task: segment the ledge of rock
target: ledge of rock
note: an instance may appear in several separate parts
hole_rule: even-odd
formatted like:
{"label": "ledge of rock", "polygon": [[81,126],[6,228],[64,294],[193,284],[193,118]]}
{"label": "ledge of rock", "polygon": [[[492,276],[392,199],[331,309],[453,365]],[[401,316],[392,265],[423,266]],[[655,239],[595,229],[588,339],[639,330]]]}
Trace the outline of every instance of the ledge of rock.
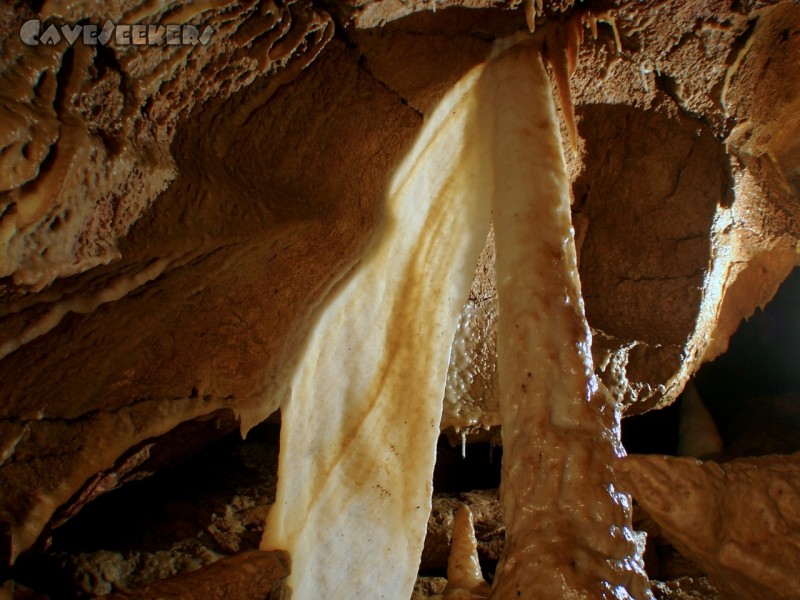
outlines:
{"label": "ledge of rock", "polygon": [[742,599],[760,597],[797,598],[800,559],[798,533],[800,529],[800,497],[797,482],[798,458],[797,454],[788,456],[769,456],[735,460],[729,463],[700,462],[692,459],[634,455],[624,459],[618,470],[625,485],[659,525],[667,538],[707,573],[717,587],[729,597]]}
{"label": "ledge of rock", "polygon": [[[800,76],[800,7],[796,2],[604,1],[590,7],[567,0],[505,3],[488,0],[377,1],[235,0],[154,3],[135,0],[106,3],[51,1],[0,6],[0,390],[0,556],[7,565],[98,496],[175,461],[238,427],[245,432],[275,413],[288,393],[287,375],[302,348],[314,315],[360,261],[382,217],[381,198],[388,179],[444,91],[490,53],[493,40],[527,29],[525,10],[540,32],[579,15],[584,38],[570,85],[579,137],[575,152],[566,147],[581,278],[597,373],[629,416],[672,403],[701,364],[722,354],[739,323],[768,301],[800,260]],[[490,234],[462,318],[464,337],[454,347],[442,428],[480,428],[498,424],[494,358],[494,245]],[[194,46],[24,45],[18,34],[23,22],[37,18],[54,22],[192,23],[213,28],[212,43]],[[734,485],[784,469],[777,460],[729,467],[677,463],[698,487]],[[697,551],[690,541],[675,537],[719,585],[735,557],[721,546]],[[753,591],[770,577],[745,571],[730,589]],[[431,549],[431,565],[442,566],[442,548]]]}

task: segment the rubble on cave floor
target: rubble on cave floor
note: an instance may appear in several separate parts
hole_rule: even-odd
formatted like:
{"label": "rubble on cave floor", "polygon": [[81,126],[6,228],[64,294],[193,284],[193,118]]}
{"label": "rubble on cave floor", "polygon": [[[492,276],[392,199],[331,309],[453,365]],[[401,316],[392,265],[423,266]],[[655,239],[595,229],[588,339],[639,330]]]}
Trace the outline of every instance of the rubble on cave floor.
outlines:
{"label": "rubble on cave floor", "polygon": [[[33,592],[18,592],[13,598],[32,600],[86,598],[109,594],[133,593],[165,578],[184,575],[257,548],[263,532],[264,519],[275,492],[278,425],[266,424],[255,429],[242,441],[236,432],[179,465],[125,486],[90,503],[69,522],[53,533],[51,546],[43,554],[24,554],[14,572],[16,582],[7,582],[7,588],[28,589]],[[446,451],[449,444],[443,435],[440,454],[448,473],[437,472],[437,485],[448,490],[435,492],[414,598],[423,599],[443,592],[451,535],[457,506],[467,504],[474,516],[478,552],[483,572],[490,582],[503,545],[504,527],[496,488],[471,489],[469,480],[492,483],[491,468],[499,469],[501,450],[483,442],[467,446],[467,460],[460,458],[461,447]],[[647,553],[651,577],[661,576],[665,580],[655,592],[659,598],[671,599],[714,596],[679,596],[688,589],[714,589],[703,578],[703,573],[665,540],[654,523],[638,510],[635,527],[647,530],[652,551]],[[468,466],[459,473],[456,460]]]}
{"label": "rubble on cave floor", "polygon": [[32,589],[59,598],[88,598],[141,587],[159,579],[195,570],[224,558],[258,548],[267,512],[275,496],[278,447],[278,425],[265,424],[251,431],[246,440],[241,440],[238,433],[232,434],[179,465],[166,469],[144,480],[129,484],[90,503],[75,517],[53,532],[50,547],[41,554],[28,553],[20,558],[13,572],[15,579]]}

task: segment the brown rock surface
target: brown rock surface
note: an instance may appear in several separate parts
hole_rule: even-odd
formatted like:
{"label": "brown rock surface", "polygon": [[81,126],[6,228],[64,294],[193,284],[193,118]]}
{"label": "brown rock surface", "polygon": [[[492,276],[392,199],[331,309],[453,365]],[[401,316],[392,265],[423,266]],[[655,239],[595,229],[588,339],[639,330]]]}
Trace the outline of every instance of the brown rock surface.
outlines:
{"label": "brown rock surface", "polygon": [[657,600],[719,600],[720,596],[716,589],[708,583],[707,579],[702,577],[696,578],[685,577],[668,583],[656,582],[653,587],[654,594]]}
{"label": "brown rock surface", "polygon": [[623,459],[617,471],[623,483],[659,525],[663,533],[682,553],[697,563],[725,596],[733,598],[799,598],[800,582],[800,490],[798,486],[798,465],[799,455],[769,456],[735,460],[729,463],[700,462],[693,459],[635,455]]}
{"label": "brown rock surface", "polygon": [[102,597],[111,600],[148,600],[153,598],[178,600],[196,596],[200,589],[207,598],[225,598],[229,600],[248,600],[256,598],[281,598],[280,582],[288,574],[290,567],[289,557],[285,553],[251,550],[219,561],[190,573],[159,581],[129,593],[121,593]]}
{"label": "brown rock surface", "polygon": [[[379,201],[385,181],[428,113],[451,83],[488,53],[491,39],[526,27],[520,4],[482,0],[370,2],[236,1],[153,6],[136,2],[49,2],[0,6],[0,416],[0,520],[7,524],[11,556],[32,545],[54,516],[68,517],[94,495],[117,485],[151,442],[185,422],[226,411],[246,429],[271,414],[283,400],[286,370],[307,332],[309,318],[359,257],[381,212]],[[701,362],[720,355],[741,319],[768,300],[798,259],[800,166],[800,79],[792,75],[800,59],[800,8],[795,2],[721,2],[600,2],[587,8],[614,16],[623,48],[617,53],[610,23],[599,21],[596,41],[587,32],[572,85],[581,142],[569,165],[587,316],[595,332],[594,355],[607,386],[634,413],[669,403]],[[194,47],[23,47],[16,33],[25,19],[52,15],[74,20],[176,19],[215,27],[212,44]],[[487,323],[492,319],[491,276],[475,283],[471,300]],[[545,2],[537,27],[560,17],[572,2]],[[492,366],[487,373],[468,393],[485,403],[492,392]],[[501,5],[515,10],[472,10]]]}
{"label": "brown rock surface", "polygon": [[[587,316],[595,334],[593,350],[599,374],[630,415],[671,403],[700,364],[719,355],[741,320],[766,303],[797,262],[798,214],[796,180],[799,161],[793,142],[800,117],[795,80],[783,77],[785,60],[800,60],[795,32],[800,16],[796,3],[780,3],[759,8],[748,15],[721,4],[683,3],[670,20],[657,19],[667,8],[663,2],[625,4],[615,13],[624,51],[615,53],[611,28],[599,25],[599,43],[583,45],[572,85],[581,143],[580,154],[572,157],[573,214],[581,256],[580,267]],[[478,372],[462,395],[464,410],[469,414],[477,396],[486,415],[471,418],[486,426],[498,424],[494,383],[480,351],[487,343],[477,337],[472,360],[464,371]],[[468,309],[491,325],[497,299],[491,284],[471,293]],[[770,110],[757,109],[754,98],[779,97]],[[442,425],[463,424],[447,418]]]}
{"label": "brown rock surface", "polygon": [[[46,2],[38,15],[42,18],[99,18],[130,22],[152,19],[188,21],[202,17],[203,25],[214,27],[214,44],[191,46],[75,45],[24,46],[17,32],[30,12],[21,11],[6,15],[6,43],[3,48],[3,104],[2,203],[3,261],[0,275],[22,289],[5,285],[0,291],[9,294],[41,290],[54,280],[121,258],[117,243],[176,175],[174,160],[168,150],[179,120],[210,98],[223,99],[267,73],[283,75],[290,61],[295,69],[311,62],[333,32],[330,19],[302,3],[232,4],[228,13],[221,11],[224,1],[211,11],[199,3],[182,10],[117,4],[79,8],[77,3]],[[44,325],[23,331],[19,345],[48,330]],[[77,313],[93,310],[91,302],[77,304]],[[3,357],[16,347],[8,343],[3,346]]]}

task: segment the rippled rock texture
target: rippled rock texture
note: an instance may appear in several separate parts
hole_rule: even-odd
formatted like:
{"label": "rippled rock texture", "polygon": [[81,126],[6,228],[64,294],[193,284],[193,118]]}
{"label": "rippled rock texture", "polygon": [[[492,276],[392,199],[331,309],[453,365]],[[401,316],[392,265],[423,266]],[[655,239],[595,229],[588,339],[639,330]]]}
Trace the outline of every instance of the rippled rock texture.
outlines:
{"label": "rippled rock texture", "polygon": [[[0,6],[0,523],[0,558],[8,565],[23,551],[45,547],[50,530],[67,521],[96,497],[175,462],[238,427],[246,431],[279,408],[313,316],[362,258],[381,219],[383,193],[391,174],[442,95],[461,75],[487,57],[493,40],[527,28],[524,3],[477,0],[394,1],[218,0],[185,3],[48,1]],[[798,260],[800,233],[800,77],[800,7],[793,1],[603,1],[589,4],[546,0],[534,19],[538,32],[582,11],[584,35],[571,85],[579,138],[575,152],[567,151],[582,287],[597,372],[629,415],[672,403],[701,363],[721,355],[740,320],[768,301]],[[495,332],[494,243],[489,237],[462,318],[465,333],[449,376],[444,427],[497,425],[493,353]],[[206,46],[24,45],[17,34],[24,22],[36,18],[57,22],[190,23],[215,30]],[[770,585],[762,573],[740,585]]]}

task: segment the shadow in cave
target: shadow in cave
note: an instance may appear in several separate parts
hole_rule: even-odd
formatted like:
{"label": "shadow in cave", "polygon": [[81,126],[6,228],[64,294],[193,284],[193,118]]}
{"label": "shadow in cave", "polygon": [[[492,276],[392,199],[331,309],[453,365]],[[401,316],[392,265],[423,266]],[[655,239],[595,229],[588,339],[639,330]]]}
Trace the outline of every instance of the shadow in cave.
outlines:
{"label": "shadow in cave", "polygon": [[492,582],[503,542],[505,532],[502,522],[502,511],[499,507],[498,494],[501,474],[502,448],[499,444],[499,428],[467,435],[462,448],[460,435],[448,428],[438,439],[436,461],[433,478],[433,508],[428,524],[428,530],[418,574],[421,581],[431,581],[446,577],[454,512],[462,502],[472,508],[480,567],[486,580]]}
{"label": "shadow in cave", "polygon": [[253,429],[243,441],[237,430],[212,443],[180,464],[169,466],[144,479],[131,482],[90,502],[75,516],[52,531],[46,551],[24,553],[11,572],[14,579],[38,593],[46,594],[54,600],[81,599],[136,588],[155,580],[195,569],[223,557],[258,548],[268,507],[274,502],[277,474],[279,423],[266,422]]}
{"label": "shadow in cave", "polygon": [[467,444],[462,452],[462,446],[453,446],[446,435],[441,435],[438,442],[436,461],[433,478],[433,485],[434,493],[455,493],[499,488],[500,482],[500,474],[502,459],[502,446],[497,445],[491,441],[484,441]]}
{"label": "shadow in cave", "polygon": [[[679,366],[684,341],[695,326],[702,297],[703,276],[710,259],[712,222],[718,206],[729,204],[730,172],[723,146],[707,126],[698,121],[630,107],[598,104],[579,107],[580,132],[587,145],[586,158],[573,187],[575,208],[588,223],[581,251],[580,272],[587,317],[591,326],[607,335],[612,352],[633,341],[641,342],[629,358],[626,375],[634,383],[656,385],[667,380]],[[623,444],[629,453],[677,454],[680,407],[680,399],[667,408],[626,417],[622,423]],[[648,401],[632,405],[631,412],[648,409]]]}
{"label": "shadow in cave", "polygon": [[[694,377],[694,383],[722,437],[725,449],[719,460],[771,454],[789,454],[800,450],[800,268],[796,268],[781,285],[773,300],[741,324],[730,340],[728,350],[715,360],[702,366]],[[677,451],[681,399],[664,409],[626,418],[622,422],[623,444],[629,453],[676,455]]]}
{"label": "shadow in cave", "polygon": [[[728,350],[714,361],[703,365],[694,377],[693,382],[721,435],[724,449],[714,460],[722,462],[737,458],[773,454],[789,454],[800,450],[800,309],[800,269],[795,269],[783,283],[771,302],[742,323],[730,340]],[[622,423],[623,443],[629,453],[675,455],[677,449],[682,397],[667,408],[624,419]],[[650,578],[665,581],[685,577],[704,577],[705,573],[692,561],[681,554],[644,510],[637,505],[634,511],[634,528],[648,533],[646,550],[644,556],[646,569]]]}
{"label": "shadow in cave", "polygon": [[714,361],[703,366],[696,375],[697,387],[722,436],[725,446],[725,457],[754,456],[769,454],[787,454],[800,451],[800,268],[796,268],[781,285],[773,299],[749,319],[742,322],[730,341],[728,350]]}
{"label": "shadow in cave", "polygon": [[629,454],[651,454],[676,455],[678,450],[678,440],[680,420],[680,398],[676,402],[664,408],[633,416],[624,418],[621,424],[621,434],[623,446]]}
{"label": "shadow in cave", "polygon": [[[655,111],[608,105],[588,105],[580,108],[580,132],[587,145],[586,158],[573,186],[576,208],[589,222],[581,250],[580,274],[587,318],[591,326],[626,343],[636,340],[652,347],[663,346],[678,354],[687,336],[694,328],[701,302],[703,278],[711,257],[712,222],[718,206],[728,204],[731,179],[724,146],[707,126],[694,119],[672,117]],[[653,381],[663,381],[670,373],[656,373]]]}

